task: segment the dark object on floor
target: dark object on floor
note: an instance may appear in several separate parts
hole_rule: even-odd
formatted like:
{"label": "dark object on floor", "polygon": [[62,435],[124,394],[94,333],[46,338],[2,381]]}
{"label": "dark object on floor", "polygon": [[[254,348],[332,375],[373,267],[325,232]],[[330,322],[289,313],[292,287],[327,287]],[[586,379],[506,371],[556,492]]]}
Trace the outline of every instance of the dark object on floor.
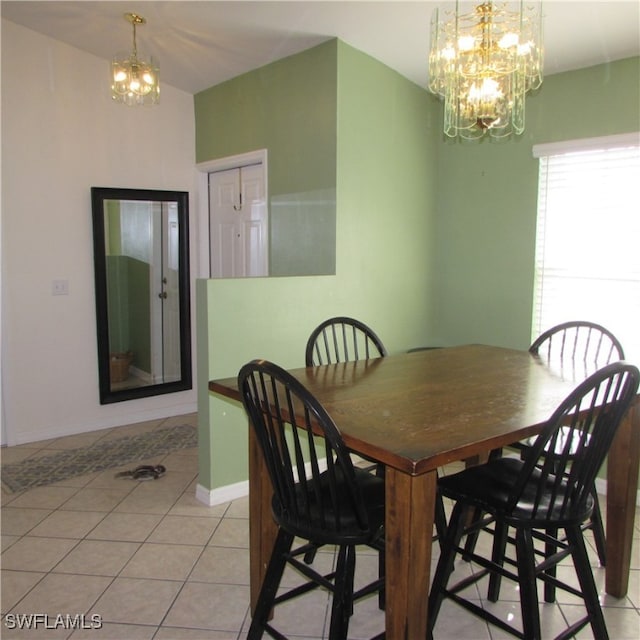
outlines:
{"label": "dark object on floor", "polygon": [[[637,391],[640,373],[636,367],[625,363],[615,363],[602,368],[578,386],[556,410],[522,459],[503,457],[440,479],[438,485],[441,493],[455,502],[446,534],[440,544],[441,551],[428,604],[430,638],[443,600],[448,598],[480,618],[517,637],[540,640],[541,632],[537,579],[543,581],[545,602],[554,602],[556,587],[584,599],[586,615],[572,624],[557,638],[568,639],[590,623],[595,639],[607,640],[608,635],[585,545],[582,525],[590,519],[594,507],[593,482],[621,422]],[[496,602],[499,597],[501,579],[505,577],[518,583],[522,618],[522,631],[462,596],[463,590],[489,574],[489,601]],[[462,537],[491,522],[471,521],[471,528],[465,526],[475,509],[488,514],[487,520],[494,522],[494,529],[484,528],[494,537],[491,558],[470,553],[461,546]],[[449,581],[457,554],[469,554],[471,560],[483,569],[451,586]],[[556,574],[557,563],[570,556],[579,581],[579,589],[561,581]],[[515,543],[515,559],[506,554],[507,543]],[[544,551],[534,548],[535,540],[543,543]],[[509,529],[515,530],[515,539],[508,537]]]}
{"label": "dark object on floor", "polygon": [[141,465],[132,470],[116,473],[114,477],[127,477],[136,480],[153,480],[162,477],[166,472],[166,468],[162,465]]}
{"label": "dark object on floor", "polygon": [[2,465],[1,473],[3,487],[10,492],[21,491],[62,481],[73,477],[120,467],[129,463],[140,462],[186,448],[193,448],[197,446],[197,430],[195,426],[187,424],[160,428],[137,435],[114,438],[109,435],[108,439],[103,439],[83,448],[64,450],[51,455],[26,459],[17,463]]}
{"label": "dark object on floor", "polygon": [[[277,535],[248,634],[249,640],[259,640],[265,631],[274,638],[285,638],[276,628],[279,604],[321,587],[333,595],[329,635],[332,640],[346,640],[354,604],[359,598],[381,591],[383,585],[385,479],[354,466],[339,429],[324,408],[304,386],[283,369],[267,361],[254,361],[241,368],[238,378],[238,387],[273,487],[272,513],[277,526]],[[357,545],[366,545],[380,552],[380,578],[354,594],[354,576]],[[303,560],[307,553],[324,544],[337,546],[336,569],[324,575]],[[294,567],[303,577],[302,583],[284,592],[278,592],[286,565]],[[275,606],[273,622],[269,617]]]}

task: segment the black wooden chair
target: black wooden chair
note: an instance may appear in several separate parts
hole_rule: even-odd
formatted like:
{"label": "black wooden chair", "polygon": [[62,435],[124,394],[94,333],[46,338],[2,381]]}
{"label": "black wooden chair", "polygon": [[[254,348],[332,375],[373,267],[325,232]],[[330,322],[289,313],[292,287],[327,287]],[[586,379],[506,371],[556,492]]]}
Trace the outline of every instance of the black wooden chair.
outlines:
{"label": "black wooden chair", "polygon": [[[549,593],[555,596],[555,589],[560,588],[584,599],[586,614],[557,638],[571,638],[589,623],[595,638],[606,640],[608,636],[583,537],[582,524],[590,518],[594,506],[593,483],[624,415],[637,392],[640,373],[635,366],[618,362],[603,367],[578,386],[555,411],[523,458],[503,457],[440,479],[438,483],[440,493],[455,501],[446,534],[441,542],[441,555],[435,572],[429,600],[429,634],[431,638],[443,600],[449,598],[472,613],[516,637],[534,640],[541,638],[536,578],[553,587]],[[519,586],[523,629],[518,629],[462,595],[463,590],[487,575],[515,580]],[[484,524],[475,520],[467,527],[470,513],[478,509],[495,520],[494,535],[504,538],[493,544],[491,558],[482,557],[474,550],[469,558],[483,568],[457,584],[449,585],[456,555],[469,552],[460,546],[462,538]],[[555,575],[555,565],[568,556],[572,558],[580,588],[562,582]],[[505,555],[509,527],[515,530],[515,559]],[[541,540],[546,548],[542,552],[534,546],[535,540]],[[557,534],[559,530],[565,531],[562,539]]]}
{"label": "black wooden chair", "polygon": [[[387,352],[381,340],[373,330],[364,323],[354,318],[341,316],[330,318],[324,321],[313,330],[308,339],[305,351],[305,367],[316,366],[361,360],[386,356]],[[380,475],[385,471],[383,465],[373,464],[366,468],[370,471],[374,471]]]}
{"label": "black wooden chair", "polygon": [[[554,372],[566,379],[582,380],[603,366],[616,361],[624,360],[624,352],[621,344],[611,332],[601,325],[586,321],[569,321],[553,327],[541,334],[530,346],[529,351]],[[592,528],[600,565],[606,566],[606,539],[599,502],[594,483],[593,492],[595,503],[592,516],[585,528]],[[524,453],[535,443],[535,437],[513,445]]]}
{"label": "black wooden chair", "polygon": [[[384,545],[384,480],[354,466],[337,427],[322,406],[308,390],[287,372],[276,365],[265,361],[254,361],[242,367],[237,378],[243,402],[260,446],[273,487],[272,513],[279,529],[248,634],[250,640],[260,639],[265,631],[274,638],[285,638],[277,629],[277,605],[320,587],[333,593],[329,638],[346,640],[350,617],[356,600],[380,590],[384,584],[384,576],[354,593],[354,577],[357,545],[367,545],[383,553]],[[337,545],[337,560],[335,570],[327,574],[320,573],[301,559],[321,545]],[[286,565],[292,565],[304,578],[303,583],[283,593],[277,593]],[[275,606],[274,622],[268,620]]]}
{"label": "black wooden chair", "polygon": [[[621,344],[611,332],[601,325],[587,321],[568,321],[555,326],[545,331],[531,344],[529,351],[543,364],[559,377],[566,380],[582,380],[603,366],[624,359],[624,352]],[[593,513],[589,521],[584,525],[584,529],[592,529],[601,567],[606,565],[606,540],[600,505],[594,483],[593,492],[595,503]],[[513,443],[510,447],[520,451],[523,456],[537,440],[535,436],[524,441]],[[474,536],[470,536],[467,542],[467,551],[472,551],[475,544]],[[501,450],[492,453],[492,458],[503,454]]]}
{"label": "black wooden chair", "polygon": [[342,316],[327,319],[314,329],[307,342],[305,353],[305,360],[306,366],[316,366],[343,362],[347,362],[385,356],[387,352],[382,342],[372,329],[359,320]]}
{"label": "black wooden chair", "polygon": [[[305,355],[305,363],[306,367],[354,361],[387,356],[387,351],[382,341],[378,336],[368,325],[354,318],[343,316],[336,316],[328,319],[319,324],[311,333],[306,344]],[[435,524],[437,533],[434,539],[443,533],[446,522],[445,508],[442,500],[436,500]],[[364,467],[367,471],[376,473],[379,477],[384,477],[384,465],[375,463]],[[426,349],[435,349],[440,347],[419,347],[408,352]],[[312,550],[307,556],[307,560],[313,559],[314,555]],[[379,559],[384,562],[383,556]]]}
{"label": "black wooden chair", "polygon": [[[305,350],[305,363],[307,367],[362,360],[387,356],[387,351],[382,341],[374,331],[362,321],[346,316],[336,316],[328,319],[319,324],[312,332],[308,339]],[[443,502],[439,499],[436,503],[435,524],[439,536],[444,530],[446,518]],[[376,474],[380,477],[384,477],[384,465],[372,463],[362,468]],[[305,561],[312,561],[316,553],[312,549],[305,557]],[[384,554],[380,554],[381,575],[384,571]],[[380,607],[384,606],[384,589],[380,597]]]}

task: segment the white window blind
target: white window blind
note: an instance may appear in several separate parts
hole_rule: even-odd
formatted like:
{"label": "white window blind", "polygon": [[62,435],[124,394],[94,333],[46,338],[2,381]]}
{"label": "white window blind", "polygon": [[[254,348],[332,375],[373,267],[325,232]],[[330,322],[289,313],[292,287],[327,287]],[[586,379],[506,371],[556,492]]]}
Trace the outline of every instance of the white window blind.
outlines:
{"label": "white window blind", "polygon": [[532,340],[548,328],[567,320],[588,320],[599,323],[613,332],[622,343],[627,360],[640,364],[640,147],[637,136],[610,144],[596,145],[592,139],[584,150],[579,143],[565,147],[571,151],[558,152],[556,147],[548,150],[550,155],[534,150],[534,154],[540,157],[534,298]]}

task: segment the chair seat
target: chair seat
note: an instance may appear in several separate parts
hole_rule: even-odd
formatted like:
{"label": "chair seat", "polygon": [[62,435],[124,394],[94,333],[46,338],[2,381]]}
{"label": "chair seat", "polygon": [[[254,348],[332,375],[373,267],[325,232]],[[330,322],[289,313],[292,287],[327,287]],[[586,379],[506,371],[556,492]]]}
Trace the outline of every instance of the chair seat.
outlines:
{"label": "chair seat", "polygon": [[[498,514],[504,518],[505,522],[516,521],[521,525],[528,522],[528,526],[535,528],[544,528],[551,520],[556,527],[583,522],[589,518],[594,505],[593,497],[589,496],[579,513],[571,513],[570,517],[563,511],[566,483],[562,483],[559,491],[554,485],[555,477],[550,476],[544,481],[549,487],[540,500],[540,487],[543,480],[540,469],[534,469],[516,506],[512,509],[509,504],[509,498],[524,465],[521,459],[504,457],[439,479],[439,487],[443,494],[455,500],[463,500],[493,515]],[[538,512],[545,516],[537,517]]]}
{"label": "chair seat", "polygon": [[[328,470],[321,474],[321,491],[319,497],[310,493],[304,494],[305,488],[300,484],[296,484],[296,491],[299,495],[298,500],[301,509],[308,504],[309,516],[302,521],[283,509],[276,494],[272,501],[272,512],[277,523],[295,535],[322,544],[369,544],[377,538],[383,536],[385,486],[384,479],[377,476],[363,469],[353,468],[356,482],[359,486],[368,519],[367,528],[363,530],[361,522],[356,518],[354,506],[348,502],[347,492],[344,492],[344,500],[338,504],[339,513],[333,506],[330,497],[331,487]],[[340,469],[336,469],[338,494],[343,481]]]}

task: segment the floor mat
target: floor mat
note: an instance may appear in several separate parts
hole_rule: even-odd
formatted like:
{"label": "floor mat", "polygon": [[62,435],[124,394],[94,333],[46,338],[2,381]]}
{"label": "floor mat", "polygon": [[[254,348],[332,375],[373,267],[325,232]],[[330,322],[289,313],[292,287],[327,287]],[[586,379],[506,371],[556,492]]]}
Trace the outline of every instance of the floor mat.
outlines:
{"label": "floor mat", "polygon": [[15,492],[46,485],[82,475],[118,467],[131,462],[149,459],[181,449],[197,447],[197,428],[191,424],[157,429],[143,434],[99,441],[85,448],[65,450],[46,456],[26,459],[17,463],[2,465],[1,474],[2,483],[8,492]]}

